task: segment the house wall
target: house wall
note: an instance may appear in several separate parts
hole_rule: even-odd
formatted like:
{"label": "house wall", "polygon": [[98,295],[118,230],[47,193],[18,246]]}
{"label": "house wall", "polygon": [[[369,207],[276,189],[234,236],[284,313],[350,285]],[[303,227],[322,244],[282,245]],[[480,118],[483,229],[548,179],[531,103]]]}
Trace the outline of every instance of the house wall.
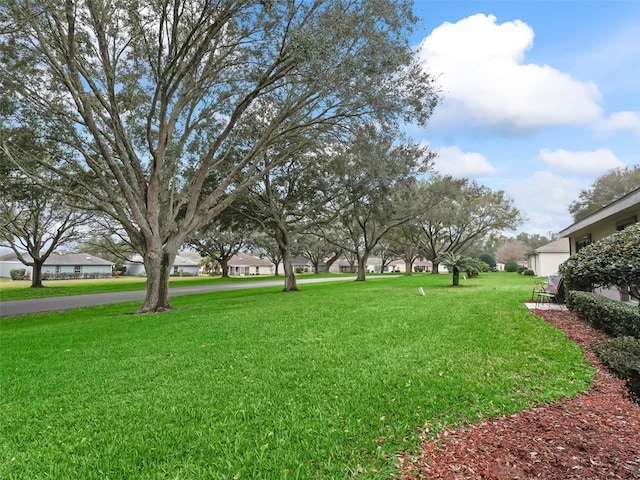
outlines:
{"label": "house wall", "polygon": [[578,230],[568,235],[570,242],[570,250],[572,255],[577,252],[577,248],[576,243],[586,236],[590,236],[592,243],[602,239],[614,233],[619,230],[621,225],[628,221],[636,220],[640,220],[640,203],[636,206],[601,220]]}
{"label": "house wall", "polygon": [[12,262],[2,261],[0,264],[0,277],[10,278],[10,271],[14,269],[25,269],[27,273],[31,276],[32,272],[32,267],[26,266],[20,262]]}
{"label": "house wall", "polygon": [[266,275],[273,275],[273,266],[269,265],[229,265],[228,269],[230,276],[243,276]]}
{"label": "house wall", "polygon": [[124,275],[130,276],[145,275],[146,273],[144,265],[140,263],[132,263],[128,262],[124,265],[126,266],[126,271],[125,269]]}
{"label": "house wall", "polygon": [[559,265],[569,258],[569,254],[562,252],[540,252],[529,256],[528,261],[528,268],[534,271],[537,276],[550,276],[558,273]]}
{"label": "house wall", "polygon": [[[0,277],[10,277],[10,270],[24,268],[29,275],[32,276],[32,266],[26,266],[19,262],[0,262]],[[109,275],[112,271],[111,265],[80,265],[80,275],[87,274],[92,274]],[[42,274],[69,273],[73,274],[75,271],[75,265],[60,265],[57,270],[56,265],[43,265]]]}
{"label": "house wall", "polygon": [[198,276],[199,274],[199,266],[197,265],[186,265],[178,266],[180,265],[175,265],[172,270],[171,273],[173,275],[179,275],[180,273],[181,272],[188,275],[193,276]]}

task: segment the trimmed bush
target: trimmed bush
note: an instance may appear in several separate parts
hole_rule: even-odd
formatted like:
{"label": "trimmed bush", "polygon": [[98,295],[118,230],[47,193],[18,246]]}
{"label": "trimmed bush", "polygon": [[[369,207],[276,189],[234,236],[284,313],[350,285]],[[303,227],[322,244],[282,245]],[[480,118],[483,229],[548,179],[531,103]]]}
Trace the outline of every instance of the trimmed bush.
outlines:
{"label": "trimmed bush", "polygon": [[535,276],[535,272],[533,270],[529,269],[525,269],[522,273],[524,276]]}
{"label": "trimmed bush", "polygon": [[640,339],[624,336],[607,341],[594,346],[593,349],[604,365],[618,377],[626,381],[627,388],[636,402],[640,404]]}
{"label": "trimmed bush", "polygon": [[505,272],[516,272],[518,271],[519,265],[514,261],[507,261],[504,268]]}
{"label": "trimmed bush", "polygon": [[587,322],[596,328],[606,332],[616,337],[625,336],[629,336],[640,339],[640,309],[635,307],[612,300],[591,292],[573,291],[567,293],[566,303],[567,307],[578,315],[578,317]]}
{"label": "trimmed bush", "polygon": [[25,276],[26,272],[26,269],[22,268],[18,269],[11,269],[10,272],[10,278],[13,280],[23,280]]}

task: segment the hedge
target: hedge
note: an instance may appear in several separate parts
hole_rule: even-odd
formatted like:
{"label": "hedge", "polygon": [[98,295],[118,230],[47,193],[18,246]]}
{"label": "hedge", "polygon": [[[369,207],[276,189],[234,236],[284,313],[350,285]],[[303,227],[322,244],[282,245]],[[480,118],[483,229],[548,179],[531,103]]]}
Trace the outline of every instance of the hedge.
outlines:
{"label": "hedge", "polygon": [[640,339],[626,336],[612,339],[594,346],[593,349],[604,365],[612,371],[618,377],[626,381],[626,385],[632,396],[636,402],[640,403]]}
{"label": "hedge", "polygon": [[636,307],[612,300],[594,293],[578,291],[573,290],[567,293],[566,304],[568,308],[576,313],[578,317],[587,322],[596,328],[617,337],[624,336],[629,336],[640,339],[640,309]]}

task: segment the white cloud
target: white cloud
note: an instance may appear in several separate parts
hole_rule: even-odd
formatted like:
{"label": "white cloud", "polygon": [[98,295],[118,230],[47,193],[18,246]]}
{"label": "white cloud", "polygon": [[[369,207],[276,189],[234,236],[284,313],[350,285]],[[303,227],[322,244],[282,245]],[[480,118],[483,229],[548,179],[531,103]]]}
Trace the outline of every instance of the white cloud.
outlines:
{"label": "white cloud", "polygon": [[421,43],[419,51],[426,68],[434,75],[440,75],[439,80],[444,92],[445,99],[436,116],[449,121],[470,121],[483,125],[496,125],[519,129],[527,129],[558,125],[585,124],[599,119],[601,115],[601,96],[595,83],[578,81],[569,75],[547,65],[528,64],[524,63],[525,52],[533,46],[534,32],[527,24],[519,20],[498,24],[494,15],[476,14],[452,24],[447,22],[438,27]]}
{"label": "white cloud", "polygon": [[514,199],[514,204],[527,218],[526,224],[521,230],[531,234],[536,233],[545,235],[549,232],[556,233],[572,224],[573,220],[568,211],[569,204],[578,198],[580,190],[584,188],[584,184],[573,178],[547,171],[540,171],[535,173],[530,177],[511,185],[509,189],[510,194]]}
{"label": "white cloud", "polygon": [[435,161],[434,169],[440,174],[461,177],[469,177],[497,173],[497,171],[490,163],[485,156],[479,153],[469,152],[462,152],[460,148],[455,145],[450,147],[440,147],[435,149],[439,155]]}
{"label": "white cloud", "polygon": [[640,135],[640,112],[626,111],[612,113],[608,118],[604,119],[596,125],[597,129],[605,133],[610,133],[618,131],[632,131],[639,135]]}
{"label": "white cloud", "polygon": [[611,150],[602,148],[592,151],[570,151],[561,149],[553,151],[546,149],[540,150],[539,157],[543,162],[556,171],[590,176],[600,174],[615,168],[623,167],[626,165],[617,158]]}

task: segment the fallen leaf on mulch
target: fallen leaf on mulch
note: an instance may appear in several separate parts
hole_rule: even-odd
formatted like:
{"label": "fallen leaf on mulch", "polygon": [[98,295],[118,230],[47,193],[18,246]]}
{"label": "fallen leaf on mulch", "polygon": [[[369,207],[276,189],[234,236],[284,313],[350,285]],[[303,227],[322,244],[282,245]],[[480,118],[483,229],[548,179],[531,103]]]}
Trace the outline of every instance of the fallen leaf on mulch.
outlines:
{"label": "fallen leaf on mulch", "polygon": [[567,337],[582,347],[587,358],[597,370],[593,388],[587,393],[552,404],[544,404],[530,410],[454,431],[445,431],[434,440],[423,445],[420,458],[412,463],[405,457],[401,479],[406,480],[418,478],[433,480],[442,479],[450,480],[463,479],[511,480],[524,479],[570,480],[640,479],[640,406],[630,400],[623,382],[612,375],[589,349],[591,343],[607,338],[605,334],[582,322],[571,311],[535,310],[532,312],[566,333]]}

